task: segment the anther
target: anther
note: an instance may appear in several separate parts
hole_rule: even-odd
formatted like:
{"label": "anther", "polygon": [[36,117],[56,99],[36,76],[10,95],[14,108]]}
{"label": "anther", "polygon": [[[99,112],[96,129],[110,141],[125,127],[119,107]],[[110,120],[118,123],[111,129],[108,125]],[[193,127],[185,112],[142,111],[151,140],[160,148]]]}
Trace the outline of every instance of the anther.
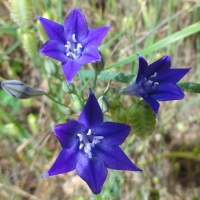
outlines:
{"label": "anther", "polygon": [[73,42],[77,42],[76,37],[75,39],[75,34],[73,34],[72,37]]}

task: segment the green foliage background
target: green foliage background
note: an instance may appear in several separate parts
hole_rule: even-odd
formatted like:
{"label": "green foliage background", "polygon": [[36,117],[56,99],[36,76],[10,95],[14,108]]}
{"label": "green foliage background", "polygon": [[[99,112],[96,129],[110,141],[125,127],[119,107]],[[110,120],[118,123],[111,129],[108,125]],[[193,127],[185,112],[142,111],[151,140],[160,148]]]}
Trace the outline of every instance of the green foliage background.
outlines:
{"label": "green foliage background", "polygon": [[[0,81],[7,79],[18,79],[36,88],[41,88],[54,99],[69,107],[72,107],[79,111],[84,102],[74,95],[69,95],[62,89],[64,78],[58,62],[53,61],[55,66],[56,76],[51,76],[47,65],[45,69],[46,58],[39,55],[39,47],[45,42],[46,36],[37,21],[36,16],[45,16],[62,24],[63,20],[73,7],[79,7],[85,15],[88,21],[89,27],[96,27],[111,24],[112,27],[99,48],[104,55],[106,64],[105,70],[98,77],[95,95],[99,98],[107,86],[108,80],[113,79],[109,84],[109,89],[106,94],[109,99],[114,96],[134,78],[138,68],[136,53],[142,54],[150,63],[165,55],[170,55],[172,59],[172,67],[192,67],[191,71],[183,81],[197,83],[197,85],[185,85],[180,83],[181,87],[190,92],[199,92],[200,74],[200,2],[183,0],[126,0],[89,0],[85,1],[77,0],[23,0],[19,1],[9,0],[0,0]],[[200,94],[186,93],[185,100],[162,103],[157,119],[156,129],[152,135],[145,139],[140,139],[134,135],[130,135],[122,147],[136,165],[143,169],[142,173],[111,171],[102,191],[102,199],[110,200],[125,199],[129,200],[158,199],[198,199],[200,195],[200,141]],[[78,200],[95,199],[88,187],[74,172],[64,175],[42,179],[41,175],[47,171],[54,161],[61,148],[52,133],[53,126],[71,119],[77,119],[78,113],[52,101],[45,96],[34,99],[20,100],[9,96],[1,89],[0,97],[0,199],[13,199],[17,200],[32,199],[74,199]],[[88,65],[83,67],[79,74],[74,78],[73,82],[78,90],[79,97],[86,99],[88,95],[87,87],[93,87],[94,72],[92,66]],[[119,97],[126,108],[136,102],[133,97]],[[110,120],[110,114],[106,113],[104,118]]]}

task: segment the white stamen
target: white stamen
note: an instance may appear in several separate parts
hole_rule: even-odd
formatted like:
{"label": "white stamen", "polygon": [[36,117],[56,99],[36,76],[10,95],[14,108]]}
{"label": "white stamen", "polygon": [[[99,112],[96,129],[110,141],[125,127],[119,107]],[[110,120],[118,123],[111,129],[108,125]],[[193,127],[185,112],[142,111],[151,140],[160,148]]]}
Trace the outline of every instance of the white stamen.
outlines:
{"label": "white stamen", "polygon": [[91,135],[92,131],[91,133],[91,129],[89,129],[87,135]]}
{"label": "white stamen", "polygon": [[91,144],[90,143],[86,143],[88,144],[85,144],[84,150],[86,154],[87,154],[89,158],[92,158],[91,148]]}
{"label": "white stamen", "polygon": [[75,39],[75,34],[73,34],[72,37],[73,42],[77,42],[76,37]]}
{"label": "white stamen", "polygon": [[160,84],[157,82],[155,82],[154,85],[156,85],[156,86]]}
{"label": "white stamen", "polygon": [[153,81],[149,80],[144,84],[149,85],[150,85],[154,82]]}
{"label": "white stamen", "polygon": [[151,78],[155,78],[157,76],[157,72],[154,73],[154,74],[149,77],[149,80]]}
{"label": "white stamen", "polygon": [[82,141],[83,139],[83,135],[81,134],[77,134],[79,138],[79,141]]}
{"label": "white stamen", "polygon": [[85,145],[82,143],[80,143],[79,148],[80,149]]}

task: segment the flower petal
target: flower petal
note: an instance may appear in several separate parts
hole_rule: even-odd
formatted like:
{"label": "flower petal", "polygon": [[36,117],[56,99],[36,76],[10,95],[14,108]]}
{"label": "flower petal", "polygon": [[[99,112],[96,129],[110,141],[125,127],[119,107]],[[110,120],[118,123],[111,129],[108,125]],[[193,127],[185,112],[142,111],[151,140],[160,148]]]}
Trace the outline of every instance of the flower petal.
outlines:
{"label": "flower petal", "polygon": [[159,104],[153,97],[141,94],[142,98],[147,102],[154,112],[155,116],[156,115],[159,109],[160,105]]}
{"label": "flower petal", "polygon": [[66,79],[68,82],[69,85],[71,81],[76,74],[80,69],[83,66],[81,65],[75,61],[71,59],[68,59],[68,61],[64,63],[62,63],[62,67],[64,75],[65,75]]}
{"label": "flower petal", "polygon": [[138,54],[137,54],[139,62],[139,67],[137,76],[136,81],[137,84],[142,82],[142,80],[144,76],[145,71],[148,66],[148,64],[146,60],[141,56]]}
{"label": "flower petal", "polygon": [[64,32],[64,27],[61,25],[48,19],[40,17],[37,17],[38,19],[41,23],[46,32],[46,33],[48,36],[50,40],[54,40],[60,43],[65,45],[66,43]]}
{"label": "flower petal", "polygon": [[77,137],[78,132],[79,133],[82,133],[87,130],[86,129],[84,126],[77,121],[73,120],[71,120],[66,123],[62,124],[59,124],[54,127],[54,133],[57,138],[59,141],[62,147],[63,148],[67,149],[72,147],[74,144],[75,140],[79,139]]}
{"label": "flower petal", "polygon": [[92,47],[90,46],[98,47],[107,33],[111,26],[103,26],[105,27],[100,27],[91,29],[89,30],[87,38],[86,38],[82,41],[82,45],[87,48]]}
{"label": "flower petal", "polygon": [[88,27],[87,22],[84,15],[83,14],[80,9],[76,8],[72,10],[65,20],[64,25],[64,29],[67,41],[72,41],[72,35],[75,34],[75,37],[78,42],[80,42],[87,37],[88,33]]}
{"label": "flower petal", "polygon": [[69,59],[68,58],[65,54],[66,48],[65,50],[65,46],[58,42],[53,40],[50,40],[46,42],[40,49],[40,53],[43,55],[48,56],[61,62],[65,62]]}
{"label": "flower petal", "polygon": [[184,98],[184,94],[180,87],[174,84],[167,84],[165,85],[161,85],[157,86],[155,90],[154,90],[152,94],[151,92],[151,97],[159,101],[160,101],[177,100],[182,99]]}
{"label": "flower petal", "polygon": [[90,94],[88,99],[78,119],[79,122],[83,124],[89,129],[93,129],[97,127],[97,126],[103,122],[103,116],[102,111],[100,107],[94,94],[90,88]]}
{"label": "flower petal", "polygon": [[121,92],[122,94],[127,95],[137,96],[140,97],[141,95],[140,94],[142,91],[141,92],[139,88],[141,88],[140,84],[137,84],[135,83],[133,84],[132,85],[128,87],[123,89]]}
{"label": "flower petal", "polygon": [[43,178],[45,178],[49,176],[52,176],[69,172],[75,169],[76,167],[77,162],[80,155],[79,152],[80,152],[78,148],[79,148],[78,144],[78,140],[71,149],[62,149],[60,153],[52,166],[49,170],[44,176],[43,174]]}
{"label": "flower petal", "polygon": [[101,140],[103,144],[112,145],[121,145],[124,141],[128,135],[131,129],[131,127],[129,125],[120,123],[110,122],[102,122],[94,131],[94,135],[101,136],[105,137],[103,138],[105,139]]}
{"label": "flower petal", "polygon": [[158,82],[160,84],[166,84],[171,83],[175,84],[183,77],[188,73],[191,68],[176,68],[178,69],[172,68],[174,69],[171,69],[165,72],[158,73],[154,80],[154,82]]}
{"label": "flower petal", "polygon": [[82,56],[76,61],[81,65],[87,64],[91,62],[99,62],[101,61],[101,57],[97,48],[95,47],[92,47],[84,49],[83,53],[82,51]]}
{"label": "flower petal", "polygon": [[85,155],[83,155],[81,159],[78,162],[76,166],[76,169],[78,174],[88,185],[94,194],[98,194],[101,192],[102,188],[107,176],[107,170],[104,164],[104,162],[98,159],[92,160],[94,159],[89,158]]}
{"label": "flower petal", "polygon": [[150,78],[148,77],[154,74],[159,72],[163,72],[170,69],[171,65],[171,60],[170,56],[165,56],[161,58],[148,66],[146,70],[144,75],[145,75],[146,78]]}
{"label": "flower petal", "polygon": [[142,171],[142,170],[135,166],[131,161],[125,154],[121,149],[120,147],[116,146],[104,145],[100,144],[95,146],[98,151],[97,156],[104,161],[105,164],[107,168],[118,170],[123,170],[138,171]]}

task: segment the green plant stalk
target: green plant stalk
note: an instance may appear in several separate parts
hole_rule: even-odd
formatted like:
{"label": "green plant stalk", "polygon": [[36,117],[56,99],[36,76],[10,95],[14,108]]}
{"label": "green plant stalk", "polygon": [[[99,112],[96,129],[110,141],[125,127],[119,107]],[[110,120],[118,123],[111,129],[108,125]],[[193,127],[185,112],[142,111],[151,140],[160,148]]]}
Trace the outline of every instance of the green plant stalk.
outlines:
{"label": "green plant stalk", "polygon": [[102,200],[101,196],[100,195],[99,193],[97,196],[96,194],[96,199],[98,200]]}
{"label": "green plant stalk", "polygon": [[70,107],[65,105],[66,104],[63,104],[56,100],[48,94],[46,93],[43,94],[53,101],[58,104],[70,109],[71,110],[75,112],[76,112],[78,111]]}
{"label": "green plant stalk", "polygon": [[97,76],[98,76],[96,72],[95,75],[93,88],[94,93],[96,88]]}

